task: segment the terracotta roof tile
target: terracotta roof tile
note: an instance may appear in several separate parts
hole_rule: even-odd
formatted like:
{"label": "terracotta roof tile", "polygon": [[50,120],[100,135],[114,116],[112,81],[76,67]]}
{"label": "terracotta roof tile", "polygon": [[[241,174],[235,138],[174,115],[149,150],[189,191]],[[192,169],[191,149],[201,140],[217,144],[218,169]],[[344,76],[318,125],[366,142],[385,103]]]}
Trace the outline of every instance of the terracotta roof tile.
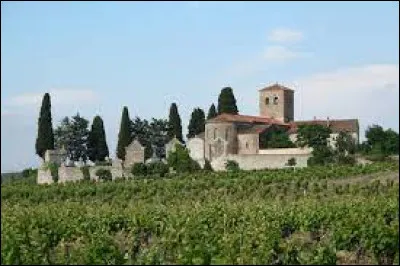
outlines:
{"label": "terracotta roof tile", "polygon": [[270,127],[270,125],[254,125],[249,127],[243,128],[238,128],[238,134],[259,134],[261,133]]}
{"label": "terracotta roof tile", "polygon": [[250,123],[255,123],[270,124],[285,125],[289,126],[289,124],[284,123],[278,120],[263,116],[258,116],[238,115],[224,113],[219,115],[218,116],[211,119],[207,120],[207,122],[229,122]]}
{"label": "terracotta roof tile", "polygon": [[269,86],[268,86],[259,90],[260,91],[269,90],[278,89],[290,91],[295,91],[289,88],[284,86],[277,83],[274,84]]}
{"label": "terracotta roof tile", "polygon": [[320,125],[327,126],[329,121],[329,126],[334,134],[342,131],[353,132],[358,132],[359,128],[357,119],[343,119],[341,120],[315,120],[301,121],[297,121],[291,122],[291,128],[290,128],[288,133],[291,134],[296,133],[299,125]]}

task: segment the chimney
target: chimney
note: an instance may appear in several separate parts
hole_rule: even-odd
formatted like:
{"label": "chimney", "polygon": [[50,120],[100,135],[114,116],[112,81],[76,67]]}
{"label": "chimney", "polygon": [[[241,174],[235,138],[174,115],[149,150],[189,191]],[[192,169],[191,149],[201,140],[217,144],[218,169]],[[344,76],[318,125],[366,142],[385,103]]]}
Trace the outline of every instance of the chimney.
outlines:
{"label": "chimney", "polygon": [[329,115],[327,118],[327,127],[331,126],[330,125]]}

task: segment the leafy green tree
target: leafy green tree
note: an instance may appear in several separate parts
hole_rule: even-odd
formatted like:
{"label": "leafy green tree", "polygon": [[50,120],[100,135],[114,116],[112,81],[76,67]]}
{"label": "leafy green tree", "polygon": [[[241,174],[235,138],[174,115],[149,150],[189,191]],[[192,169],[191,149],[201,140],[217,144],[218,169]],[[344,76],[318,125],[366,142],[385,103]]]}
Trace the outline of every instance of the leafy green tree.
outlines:
{"label": "leafy green tree", "polygon": [[109,151],[107,146],[105,133],[103,121],[100,116],[96,116],[93,121],[89,135],[88,140],[88,151],[89,157],[91,161],[104,161],[105,157],[109,157]]}
{"label": "leafy green tree", "polygon": [[399,150],[399,134],[391,129],[385,130],[379,125],[373,125],[368,127],[365,134],[367,141],[362,144],[362,150],[364,153],[371,154],[386,156],[392,154],[398,154]]}
{"label": "leafy green tree", "polygon": [[235,96],[234,96],[232,88],[228,87],[226,87],[221,90],[218,100],[218,114],[226,113],[233,114],[238,114],[238,108],[237,108]]}
{"label": "leafy green tree", "polygon": [[322,146],[326,146],[328,142],[327,140],[330,136],[331,131],[330,128],[320,125],[299,125],[297,133],[297,144],[301,147],[309,146],[310,147]]}
{"label": "leafy green tree", "polygon": [[351,135],[346,132],[341,131],[338,136],[336,140],[336,147],[338,152],[341,153],[345,154],[346,153],[351,154],[355,154],[356,144],[354,140]]}
{"label": "leafy green tree", "polygon": [[207,118],[208,119],[206,120],[211,119],[217,116],[218,114],[216,110],[216,108],[214,104],[214,102],[210,107],[208,113]]}
{"label": "leafy green tree", "polygon": [[55,139],[56,147],[60,148],[64,147],[65,148],[70,159],[74,161],[78,161],[81,157],[84,161],[88,159],[88,141],[89,131],[88,127],[89,121],[82,117],[78,113],[70,119],[66,117],[62,120],[61,124],[56,128],[55,133]]}
{"label": "leafy green tree", "polygon": [[175,137],[182,142],[183,142],[182,129],[181,120],[176,103],[172,103],[169,112],[169,125],[168,134],[169,140],[173,139]]}
{"label": "leafy green tree", "polygon": [[150,126],[149,122],[145,119],[141,120],[138,116],[132,121],[131,122],[131,139],[137,139],[145,148],[145,159],[147,159],[151,157],[153,152],[151,142],[151,133]]}
{"label": "leafy green tree", "polygon": [[44,158],[45,151],[54,149],[54,141],[55,143],[52,124],[51,107],[51,102],[49,93],[45,93],[44,98],[43,96],[42,103],[40,113],[38,121],[38,131],[35,146],[37,156],[38,154],[42,158]]}
{"label": "leafy green tree", "polygon": [[201,133],[205,131],[205,114],[203,110],[199,108],[195,108],[192,113],[191,116],[191,118],[188,127],[188,131],[187,138],[192,138]]}
{"label": "leafy green tree", "polygon": [[169,141],[168,132],[168,121],[164,119],[160,119],[152,118],[152,120],[149,125],[150,127],[150,142],[153,147],[155,150],[156,156],[160,158],[165,158],[166,154],[165,153],[165,146],[168,142]]}
{"label": "leafy green tree", "polygon": [[119,133],[118,136],[117,153],[117,157],[122,160],[126,160],[125,159],[126,152],[125,149],[130,143],[132,139],[131,136],[130,126],[131,122],[129,116],[128,108],[125,105],[123,109],[122,115]]}
{"label": "leafy green tree", "polygon": [[188,149],[187,149],[181,145],[176,145],[176,147],[175,151],[170,151],[170,153],[167,160],[168,160],[168,165],[174,169],[179,173],[184,173],[196,171],[201,169],[198,163],[195,161],[190,157]]}
{"label": "leafy green tree", "polygon": [[290,139],[288,133],[284,129],[276,127],[267,130],[260,134],[260,148],[264,149],[269,148],[291,148],[295,147],[295,145]]}
{"label": "leafy green tree", "polygon": [[385,139],[382,145],[383,153],[386,154],[390,155],[391,154],[398,154],[399,152],[399,134],[391,129],[389,129],[385,131]]}
{"label": "leafy green tree", "polygon": [[312,157],[309,158],[307,163],[311,166],[316,165],[325,165],[329,164],[334,163],[334,153],[332,149],[326,145],[313,146]]}

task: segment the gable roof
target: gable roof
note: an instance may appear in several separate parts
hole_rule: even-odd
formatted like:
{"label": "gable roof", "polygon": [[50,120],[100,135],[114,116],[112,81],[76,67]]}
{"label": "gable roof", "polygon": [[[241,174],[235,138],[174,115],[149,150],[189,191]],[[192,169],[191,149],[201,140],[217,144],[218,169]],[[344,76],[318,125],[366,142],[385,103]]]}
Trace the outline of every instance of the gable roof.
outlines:
{"label": "gable roof", "polygon": [[270,128],[271,125],[252,125],[254,126],[243,128],[238,128],[237,132],[239,133],[237,134],[259,134],[263,132],[267,129]]}
{"label": "gable roof", "polygon": [[276,89],[281,90],[290,91],[294,92],[295,91],[289,88],[284,86],[277,83],[274,84],[266,87],[265,87],[259,90],[259,91],[272,90],[278,90]]}
{"label": "gable roof", "polygon": [[289,126],[289,124],[284,123],[278,120],[263,116],[257,116],[239,115],[223,113],[213,118],[206,121],[207,123],[210,122],[228,122],[249,123],[255,123],[270,124],[285,125]]}
{"label": "gable roof", "polygon": [[329,126],[332,131],[332,133],[337,133],[342,131],[351,132],[358,132],[359,130],[358,119],[343,119],[339,120],[317,120],[299,121],[295,121],[291,123],[291,127],[288,132],[290,134],[296,133],[299,125],[320,125],[327,126],[329,122]]}

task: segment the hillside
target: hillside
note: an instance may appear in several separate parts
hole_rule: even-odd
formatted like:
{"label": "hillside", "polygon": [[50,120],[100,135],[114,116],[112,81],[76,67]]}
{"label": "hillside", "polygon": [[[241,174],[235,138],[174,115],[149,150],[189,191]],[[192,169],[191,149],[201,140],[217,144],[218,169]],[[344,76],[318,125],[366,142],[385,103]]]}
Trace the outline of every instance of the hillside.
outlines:
{"label": "hillside", "polygon": [[60,185],[38,185],[25,182],[3,184],[1,190],[1,225],[2,235],[1,264],[378,264],[398,263],[399,224],[398,217],[399,178],[398,163],[386,162],[360,166],[312,167],[301,169],[226,172],[214,173],[196,173],[189,175],[179,175],[163,179],[146,179],[96,183],[85,181]]}

